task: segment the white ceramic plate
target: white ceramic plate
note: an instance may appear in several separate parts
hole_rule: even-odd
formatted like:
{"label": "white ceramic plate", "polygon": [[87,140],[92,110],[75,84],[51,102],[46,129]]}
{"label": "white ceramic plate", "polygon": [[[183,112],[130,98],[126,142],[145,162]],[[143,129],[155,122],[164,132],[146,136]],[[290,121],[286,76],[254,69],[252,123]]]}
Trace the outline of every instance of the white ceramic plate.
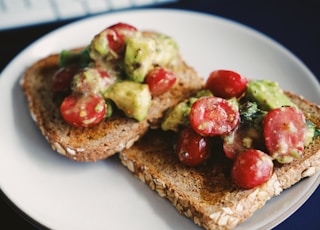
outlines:
{"label": "white ceramic plate", "polygon": [[[86,19],[63,27],[45,36],[32,44],[13,60],[3,72],[0,79],[1,107],[0,119],[2,123],[0,143],[0,181],[1,189],[14,204],[37,222],[51,229],[192,229],[198,228],[193,222],[178,213],[173,206],[135,178],[120,162],[116,157],[96,163],[77,163],[61,156],[52,151],[29,116],[25,100],[19,85],[19,80],[25,69],[35,61],[51,53],[88,44],[93,35],[110,25],[120,21],[129,23],[141,29],[152,29],[170,35],[179,43],[182,55],[202,76],[206,77],[214,69],[232,69],[250,78],[277,80],[283,88],[303,95],[310,100],[320,104],[320,87],[312,73],[290,52],[275,42],[258,32],[237,23],[213,16],[191,12],[170,10],[140,10],[115,13]],[[268,229],[279,223],[304,203],[316,188],[320,180],[320,173],[311,178],[304,180],[278,197],[273,199],[263,208],[247,221],[240,225],[237,229]]]}

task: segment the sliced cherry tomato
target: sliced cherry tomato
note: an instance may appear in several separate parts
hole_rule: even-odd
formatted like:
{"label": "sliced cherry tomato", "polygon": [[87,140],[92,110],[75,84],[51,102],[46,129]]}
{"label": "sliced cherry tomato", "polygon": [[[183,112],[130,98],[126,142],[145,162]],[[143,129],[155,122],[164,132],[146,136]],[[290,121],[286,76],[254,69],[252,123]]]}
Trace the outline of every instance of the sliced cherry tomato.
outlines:
{"label": "sliced cherry tomato", "polygon": [[251,149],[261,149],[259,150],[265,149],[264,144],[263,138],[263,134],[258,130],[253,127],[252,127],[245,125],[239,125],[232,131],[223,137],[223,149],[226,156],[231,159],[234,160],[238,154],[246,150]]}
{"label": "sliced cherry tomato", "polygon": [[118,23],[116,24],[111,26],[106,29],[108,42],[109,44],[109,48],[111,49],[118,54],[122,53],[124,51],[125,45],[125,38],[134,32],[138,31],[137,30],[136,28],[128,24],[124,23]]}
{"label": "sliced cherry tomato", "polygon": [[268,154],[263,152],[259,150],[251,149],[252,150],[247,150],[241,153],[236,157],[231,170],[231,177],[234,183],[242,188],[247,189],[253,188],[264,183],[269,180],[272,174],[273,170],[273,163],[272,159]]}
{"label": "sliced cherry tomato", "polygon": [[102,121],[105,115],[106,107],[104,99],[99,95],[89,95],[85,94],[79,95],[75,94],[71,94],[71,95],[65,98],[61,105],[60,110],[62,115],[66,122],[73,126],[80,127],[89,127],[97,124]]}
{"label": "sliced cherry tomato", "polygon": [[209,139],[209,137],[205,137],[200,135],[193,130],[193,129],[189,127],[185,127],[180,131],[176,148],[176,151],[179,159],[183,164],[191,166],[195,166],[199,165],[205,161],[210,156],[211,148],[211,143]]}
{"label": "sliced cherry tomato", "polygon": [[307,130],[306,125],[306,120],[304,114],[299,110],[293,107],[281,107],[269,111],[264,120],[264,135],[266,146],[269,152],[273,159],[275,159],[281,163],[286,163],[291,162],[293,158],[297,158],[302,155]]}
{"label": "sliced cherry tomato", "polygon": [[173,72],[172,72],[161,67],[155,67],[148,73],[145,79],[145,83],[147,83],[149,87],[152,96],[157,96],[162,94],[169,90],[174,84],[176,82],[176,78]]}
{"label": "sliced cherry tomato", "polygon": [[62,67],[64,68],[60,68],[59,70],[55,72],[52,78],[51,88],[53,92],[56,92],[70,90],[71,88],[71,83],[75,74],[78,72],[78,68],[74,67]]}
{"label": "sliced cherry tomato", "polygon": [[237,110],[224,99],[217,97],[209,96],[200,98],[192,105],[189,117],[191,126],[195,131],[201,135],[207,136],[224,135],[236,128],[240,121],[239,111]]}
{"label": "sliced cherry tomato", "polygon": [[120,23],[122,22],[115,24],[107,28],[115,30],[118,34],[118,35],[122,36],[126,37],[124,36],[130,35],[134,32],[138,31],[137,28],[131,25],[126,23]]}
{"label": "sliced cherry tomato", "polygon": [[211,72],[206,82],[205,88],[209,89],[214,95],[220,97],[228,99],[233,97],[237,97],[241,96],[244,92],[246,88],[248,83],[248,79],[245,77],[233,71],[225,70],[218,70]]}
{"label": "sliced cherry tomato", "polygon": [[122,53],[124,49],[124,45],[125,45],[123,37],[118,35],[116,31],[111,29],[107,29],[106,32],[106,36],[108,41],[108,45],[110,49],[114,51],[114,52],[118,54]]}

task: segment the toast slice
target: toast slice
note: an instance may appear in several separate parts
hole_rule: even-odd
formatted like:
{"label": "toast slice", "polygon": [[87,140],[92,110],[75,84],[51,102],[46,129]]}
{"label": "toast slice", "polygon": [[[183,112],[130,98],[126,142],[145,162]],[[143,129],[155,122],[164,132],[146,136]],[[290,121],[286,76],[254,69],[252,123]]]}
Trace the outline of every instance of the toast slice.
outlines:
{"label": "toast slice", "polygon": [[[191,219],[198,225],[206,229],[231,229],[247,219],[254,214],[254,212],[264,206],[267,201],[273,197],[278,195],[285,189],[293,185],[305,177],[311,176],[320,170],[320,136],[316,137],[310,145],[305,150],[302,158],[295,160],[291,163],[282,165],[276,163],[272,177],[264,184],[255,188],[246,190],[239,188],[231,182],[230,173],[230,169],[232,162],[224,156],[222,149],[216,148],[214,155],[206,165],[195,168],[186,166],[179,162],[173,150],[173,145],[175,142],[174,134],[169,132],[164,133],[162,130],[150,130],[145,136],[129,149],[125,150],[120,153],[121,162],[137,177],[152,189],[158,192],[160,196],[164,197],[171,201],[178,211]],[[320,127],[320,107],[307,101],[303,98],[294,94],[287,92],[290,99],[300,107],[305,114],[307,118]]]}
{"label": "toast slice", "polygon": [[120,113],[90,128],[76,128],[69,125],[65,122],[60,113],[59,107],[65,95],[58,95],[51,92],[51,82],[52,76],[59,67],[59,54],[53,54],[40,60],[32,65],[27,69],[20,82],[28,103],[31,116],[47,140],[55,151],[75,161],[95,161],[104,159],[124,149],[129,147],[145,133],[149,127],[156,127],[165,110],[192,94],[203,86],[203,81],[197,74],[192,67],[188,66],[184,60],[179,56],[174,65],[170,65],[169,69],[175,73],[177,78],[176,84],[167,92],[158,97],[154,97],[147,118],[140,122],[127,117]]}

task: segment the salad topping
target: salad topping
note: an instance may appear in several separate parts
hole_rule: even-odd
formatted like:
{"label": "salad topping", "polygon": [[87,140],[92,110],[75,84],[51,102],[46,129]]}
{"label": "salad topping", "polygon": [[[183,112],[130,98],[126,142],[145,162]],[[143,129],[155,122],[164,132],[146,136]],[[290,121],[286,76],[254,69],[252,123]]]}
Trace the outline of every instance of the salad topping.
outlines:
{"label": "salad topping", "polygon": [[284,164],[302,156],[304,148],[310,143],[315,136],[319,135],[319,131],[290,100],[276,82],[265,80],[250,80],[233,71],[227,70],[217,70],[210,73],[204,88],[196,95],[178,104],[167,111],[161,126],[162,130],[177,132],[176,154],[181,162],[189,166],[201,167],[201,164],[206,164],[211,155],[218,150],[213,145],[219,138],[225,156],[233,162],[230,175],[235,184],[246,189],[252,188],[265,182],[272,176],[274,161]]}
{"label": "salad topping", "polygon": [[109,117],[116,111],[119,110],[129,117],[141,121],[145,119],[151,104],[152,97],[158,96],[168,91],[176,83],[176,77],[174,73],[168,70],[169,65],[174,65],[174,61],[177,57],[179,51],[176,42],[171,38],[163,34],[151,32],[142,32],[133,26],[125,23],[118,23],[108,27],[96,35],[94,37],[88,46],[79,51],[62,51],[60,54],[60,69],[56,72],[52,78],[52,91],[55,93],[68,93],[61,105],[60,110],[65,121],[71,125],[78,127],[89,127],[97,124]]}

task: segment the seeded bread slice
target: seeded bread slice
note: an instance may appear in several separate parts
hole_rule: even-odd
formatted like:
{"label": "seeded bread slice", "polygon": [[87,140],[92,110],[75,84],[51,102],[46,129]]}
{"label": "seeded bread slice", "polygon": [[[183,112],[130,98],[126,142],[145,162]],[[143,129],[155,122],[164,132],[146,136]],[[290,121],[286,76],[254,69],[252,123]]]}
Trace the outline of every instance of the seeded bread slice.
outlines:
{"label": "seeded bread slice", "polygon": [[[152,189],[158,192],[160,196],[169,199],[179,212],[190,218],[198,225],[206,229],[231,229],[247,219],[254,214],[254,212],[264,206],[267,201],[273,197],[279,195],[284,189],[288,188],[305,177],[311,176],[316,172],[320,170],[320,137],[315,138],[311,145],[305,149],[303,158],[296,160],[289,164],[282,165],[278,164],[275,167],[274,172],[270,180],[264,184],[255,188],[247,190],[242,189],[234,185],[230,178],[230,168],[233,162],[224,156],[221,147],[215,148],[215,154],[206,165],[197,168],[187,167],[180,163],[174,153],[173,146],[175,142],[175,136],[169,132],[165,133],[159,130],[151,130],[145,136],[129,149],[125,150],[120,153],[121,162],[137,177]],[[288,93],[289,97],[302,109],[308,118],[314,122],[320,127],[320,107],[307,101],[301,97]]]}
{"label": "seeded bread slice", "polygon": [[119,113],[103,122],[91,128],[78,128],[72,127],[65,122],[60,113],[59,108],[64,95],[53,94],[50,89],[52,76],[59,67],[59,54],[53,54],[38,61],[28,68],[21,80],[21,85],[27,100],[31,116],[36,123],[43,134],[54,150],[63,155],[75,161],[95,161],[104,159],[126,148],[128,148],[136,141],[147,131],[149,127],[156,127],[165,110],[170,107],[189,96],[203,86],[203,81],[197,74],[192,67],[188,66],[180,56],[170,68],[176,75],[177,79],[176,84],[167,92],[157,97],[153,98],[152,103],[147,119],[138,122]]}

